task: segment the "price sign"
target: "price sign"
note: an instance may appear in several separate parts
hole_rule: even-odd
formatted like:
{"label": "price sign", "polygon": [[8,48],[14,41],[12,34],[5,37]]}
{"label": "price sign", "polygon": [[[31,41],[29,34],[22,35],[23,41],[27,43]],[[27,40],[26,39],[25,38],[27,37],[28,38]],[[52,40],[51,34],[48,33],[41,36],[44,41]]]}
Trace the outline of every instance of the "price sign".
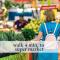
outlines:
{"label": "price sign", "polygon": [[31,0],[15,0],[15,2],[29,2]]}
{"label": "price sign", "polygon": [[56,5],[51,5],[49,6],[43,6],[42,5],[41,10],[53,9],[56,9]]}

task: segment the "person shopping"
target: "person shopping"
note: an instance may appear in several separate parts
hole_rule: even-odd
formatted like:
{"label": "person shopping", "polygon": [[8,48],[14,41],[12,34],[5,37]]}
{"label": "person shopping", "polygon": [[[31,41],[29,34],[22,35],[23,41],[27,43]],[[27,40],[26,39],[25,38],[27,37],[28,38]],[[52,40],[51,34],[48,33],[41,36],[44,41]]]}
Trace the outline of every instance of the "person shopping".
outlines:
{"label": "person shopping", "polygon": [[[46,18],[46,21],[44,23],[41,24],[41,26],[39,27],[39,33],[37,39],[35,40],[40,41],[41,38],[42,36],[42,41],[45,41],[45,40],[51,40],[52,41],[54,39],[57,40],[58,35],[59,36],[60,32],[59,29],[60,29],[60,24],[59,24],[55,22],[55,16],[53,10],[47,10],[44,12],[44,14]],[[54,53],[53,51],[52,53],[38,53],[37,60],[58,60],[58,53]],[[47,39],[50,36],[51,37],[53,36],[54,38],[52,39],[50,38],[50,39]],[[46,37],[48,33],[49,35],[48,37]],[[51,42],[48,42],[48,44]],[[51,36],[51,35],[53,35]],[[46,48],[46,46],[45,47]],[[53,33],[53,34],[52,33]],[[50,47],[49,47],[50,48]]]}

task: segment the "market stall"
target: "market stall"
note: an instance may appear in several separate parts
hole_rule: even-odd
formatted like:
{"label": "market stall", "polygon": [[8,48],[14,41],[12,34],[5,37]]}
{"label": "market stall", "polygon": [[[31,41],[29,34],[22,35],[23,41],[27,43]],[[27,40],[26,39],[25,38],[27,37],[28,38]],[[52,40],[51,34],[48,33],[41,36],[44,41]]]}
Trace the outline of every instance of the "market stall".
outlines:
{"label": "market stall", "polygon": [[[15,0],[15,3],[13,0],[12,2],[7,0],[6,1],[4,4],[5,4],[0,11],[1,13],[0,12],[0,17],[4,16],[3,17],[3,19],[1,19],[0,24],[0,41],[30,41],[34,39],[35,39],[35,38],[38,34],[39,27],[41,24],[42,23],[45,21],[45,16],[43,14],[45,10],[49,9],[53,9],[53,10],[55,14],[55,16],[58,16],[59,14],[60,13],[57,14],[57,9],[56,4],[49,5],[51,4],[51,2],[47,4],[46,3],[45,1],[45,5],[43,0],[40,5],[40,2],[39,4],[35,1],[37,0],[29,1],[31,0],[25,0],[21,1],[23,0],[19,1],[21,0]],[[26,53],[14,53],[16,54],[10,53],[12,54],[5,54],[5,57],[4,55],[3,57],[4,54],[2,54],[0,59],[2,60],[6,59],[4,60],[9,60],[7,59],[12,60],[20,60],[18,59],[23,60],[34,60],[38,58],[36,58],[37,54],[28,53],[24,54]],[[28,23],[26,25],[25,24],[23,28],[22,25],[20,30],[15,29],[14,26],[13,27],[15,21],[18,20],[19,20],[20,15],[21,16],[23,16],[24,20],[26,20]],[[7,50],[4,50],[5,51],[9,50],[7,49],[11,50],[8,48],[10,48],[8,43],[6,44],[8,44],[7,48],[5,45],[5,47]],[[0,52],[2,52],[3,51],[2,49],[4,48],[1,47],[1,51]],[[23,2],[24,1],[24,3],[20,3],[18,2]],[[56,17],[56,20],[57,20],[58,17]],[[39,2],[41,1],[37,1]],[[35,4],[36,2],[36,6]],[[16,3],[17,2],[19,3]]]}

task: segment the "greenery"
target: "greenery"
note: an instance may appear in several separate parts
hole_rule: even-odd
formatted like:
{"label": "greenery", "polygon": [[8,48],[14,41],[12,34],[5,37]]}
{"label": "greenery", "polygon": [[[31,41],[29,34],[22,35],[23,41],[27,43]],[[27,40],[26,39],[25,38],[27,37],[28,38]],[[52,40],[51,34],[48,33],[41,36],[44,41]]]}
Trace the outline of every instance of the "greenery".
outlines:
{"label": "greenery", "polygon": [[34,20],[32,19],[28,24],[23,27],[26,29],[33,29],[33,31],[37,34],[40,32],[38,31],[41,24],[41,21],[39,20]]}
{"label": "greenery", "polygon": [[8,39],[4,32],[0,32],[0,41],[7,41]]}
{"label": "greenery", "polygon": [[20,41],[24,41],[25,39],[22,33],[15,33],[14,31],[4,32],[0,31],[0,41],[17,41],[15,40]]}
{"label": "greenery", "polygon": [[9,9],[13,7],[24,8],[24,4],[22,3],[14,3],[8,0],[6,0],[5,3],[4,3],[6,8]]}
{"label": "greenery", "polygon": [[9,16],[9,15],[8,11],[7,11],[4,16],[5,17]]}
{"label": "greenery", "polygon": [[23,29],[22,32],[26,41],[32,40],[35,36],[35,31],[34,33],[33,29]]}
{"label": "greenery", "polygon": [[9,9],[12,7],[12,2],[11,2],[7,0],[4,2],[6,3],[4,3],[6,8]]}
{"label": "greenery", "polygon": [[[7,9],[7,10],[11,8],[16,8],[16,7],[24,9],[24,4],[22,3],[14,3],[8,0],[6,0],[4,4],[6,9]],[[8,12],[8,11],[5,13],[5,17],[7,17],[9,15]],[[24,12],[24,11],[23,10],[23,12]]]}
{"label": "greenery", "polygon": [[19,54],[15,54],[4,57],[0,58],[0,60],[27,60],[26,56],[28,55],[25,53],[17,53]]}
{"label": "greenery", "polygon": [[16,39],[15,40],[21,41],[25,41],[24,35],[21,33],[16,34],[16,38],[15,36]]}
{"label": "greenery", "polygon": [[0,32],[0,41],[28,41],[34,39],[35,35],[35,31],[34,33],[33,29],[25,29],[25,28],[20,32],[15,33],[14,31],[5,32],[1,31]]}

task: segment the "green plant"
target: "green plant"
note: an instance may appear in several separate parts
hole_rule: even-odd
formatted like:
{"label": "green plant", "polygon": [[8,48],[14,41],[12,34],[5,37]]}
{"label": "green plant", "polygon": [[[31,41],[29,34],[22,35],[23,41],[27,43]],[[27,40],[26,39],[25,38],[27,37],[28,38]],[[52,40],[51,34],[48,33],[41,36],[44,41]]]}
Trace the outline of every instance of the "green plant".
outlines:
{"label": "green plant", "polygon": [[0,31],[0,41],[8,41],[8,37],[6,36],[4,32]]}
{"label": "green plant", "polygon": [[26,56],[28,55],[25,53],[19,53],[15,54],[11,55],[11,54],[8,56],[3,57],[1,58],[0,56],[0,60],[27,60]]}
{"label": "green plant", "polygon": [[18,4],[20,3],[12,3],[13,6],[16,7],[18,6],[20,8],[24,8],[24,4],[22,3]]}
{"label": "green plant", "polygon": [[12,2],[7,0],[4,2],[6,3],[4,3],[6,8],[9,9],[12,7]]}
{"label": "green plant", "polygon": [[17,35],[16,33],[16,37],[15,40],[21,41],[25,41],[25,39],[22,33],[18,33]]}
{"label": "green plant", "polygon": [[22,32],[26,41],[28,41],[34,38],[35,36],[35,31],[34,33],[33,29],[23,29]]}
{"label": "green plant", "polygon": [[20,3],[14,3],[8,0],[6,0],[4,4],[7,9],[9,9],[13,7],[13,6],[16,7],[18,6],[20,8],[24,8],[24,4],[22,3],[18,4]]}
{"label": "green plant", "polygon": [[14,41],[16,37],[16,35],[14,31],[8,31],[10,32],[5,32],[5,34],[8,38],[8,41]]}
{"label": "green plant", "polygon": [[4,32],[1,31],[0,34],[0,41],[25,41],[25,39],[22,33],[15,33],[14,31]]}

